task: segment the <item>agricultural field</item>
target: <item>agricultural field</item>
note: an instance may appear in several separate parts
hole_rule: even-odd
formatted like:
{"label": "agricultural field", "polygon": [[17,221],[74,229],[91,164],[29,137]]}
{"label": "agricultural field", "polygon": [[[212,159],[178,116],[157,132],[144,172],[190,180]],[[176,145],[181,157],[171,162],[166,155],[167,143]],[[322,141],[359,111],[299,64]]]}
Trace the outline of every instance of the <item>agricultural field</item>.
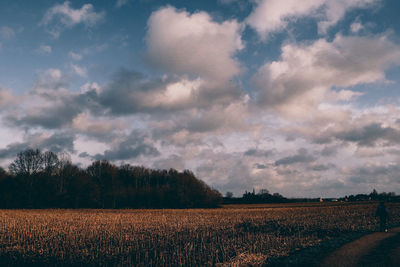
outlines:
{"label": "agricultural field", "polygon": [[[357,203],[315,204],[304,204],[240,206],[236,205],[215,209],[149,210],[0,210],[0,266],[23,265],[103,265],[125,266],[130,265],[153,266],[233,266],[242,264],[263,265],[268,259],[286,256],[304,248],[316,246],[322,242],[355,233],[366,233],[377,230],[378,223],[374,215],[377,203]],[[400,203],[388,203],[392,225],[398,225],[400,221]]]}

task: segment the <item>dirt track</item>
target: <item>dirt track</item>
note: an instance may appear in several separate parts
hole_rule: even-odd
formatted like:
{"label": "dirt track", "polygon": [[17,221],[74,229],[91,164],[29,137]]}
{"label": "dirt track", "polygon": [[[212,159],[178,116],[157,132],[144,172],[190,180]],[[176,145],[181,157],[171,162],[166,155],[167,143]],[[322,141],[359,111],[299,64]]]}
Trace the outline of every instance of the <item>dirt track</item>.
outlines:
{"label": "dirt track", "polygon": [[320,266],[334,267],[359,266],[366,266],[370,267],[375,266],[399,266],[400,262],[400,227],[391,229],[388,233],[383,233],[379,232],[367,235],[360,238],[341,247],[329,255],[321,262]]}

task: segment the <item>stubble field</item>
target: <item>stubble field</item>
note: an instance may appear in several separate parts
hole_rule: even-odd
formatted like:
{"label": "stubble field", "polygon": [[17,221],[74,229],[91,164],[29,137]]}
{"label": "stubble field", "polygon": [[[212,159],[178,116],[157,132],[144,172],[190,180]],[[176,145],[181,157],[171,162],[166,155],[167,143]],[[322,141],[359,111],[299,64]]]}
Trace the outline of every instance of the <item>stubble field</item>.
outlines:
{"label": "stubble field", "polygon": [[[378,223],[374,215],[377,203],[337,203],[333,204],[316,204],[237,206],[229,206],[218,209],[174,210],[0,210],[0,265],[66,265],[163,266],[196,266],[213,265],[232,266],[243,264],[261,265],[269,259],[284,256],[303,248],[315,246],[324,241],[355,233],[365,233],[378,230]],[[391,217],[391,224],[400,224],[400,203],[388,204]]]}

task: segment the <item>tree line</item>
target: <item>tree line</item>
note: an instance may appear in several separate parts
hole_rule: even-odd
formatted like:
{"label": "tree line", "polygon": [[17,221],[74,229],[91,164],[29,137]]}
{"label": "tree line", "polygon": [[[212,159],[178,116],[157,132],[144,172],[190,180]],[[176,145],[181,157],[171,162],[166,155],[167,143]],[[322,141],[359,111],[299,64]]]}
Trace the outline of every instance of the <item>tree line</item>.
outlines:
{"label": "tree line", "polygon": [[319,202],[323,201],[334,202],[339,201],[344,202],[367,201],[377,201],[396,202],[400,202],[400,196],[393,192],[384,192],[378,193],[375,189],[369,194],[360,194],[347,196],[339,198],[287,198],[278,193],[271,194],[267,189],[260,189],[257,194],[253,188],[253,192],[246,192],[240,197],[234,197],[232,192],[227,192],[223,200],[223,204],[251,204],[274,203],[290,203],[313,202]]}
{"label": "tree line", "polygon": [[340,198],[340,200],[349,201],[366,201],[370,200],[377,201],[388,201],[399,202],[400,200],[400,196],[397,196],[395,192],[384,192],[378,193],[376,189],[372,189],[374,190],[369,194],[361,194],[345,196],[344,198]]}
{"label": "tree line", "polygon": [[82,168],[72,163],[68,154],[49,151],[43,152],[37,149],[28,149],[19,153],[16,158],[9,166],[8,171],[0,167],[0,208],[202,208],[218,206],[222,200],[222,195],[197,178],[191,171],[187,170],[181,172],[174,169],[166,170],[158,170],[127,164],[117,166],[106,160],[99,160],[92,162],[87,168]]}
{"label": "tree line", "polygon": [[223,199],[223,204],[252,204],[273,203],[285,203],[290,202],[290,199],[288,199],[284,197],[280,194],[279,193],[275,193],[271,194],[267,189],[260,189],[258,193],[255,192],[255,189],[252,190],[254,191],[250,192],[245,191],[245,193],[241,196],[243,197],[233,197],[233,193],[228,191]]}

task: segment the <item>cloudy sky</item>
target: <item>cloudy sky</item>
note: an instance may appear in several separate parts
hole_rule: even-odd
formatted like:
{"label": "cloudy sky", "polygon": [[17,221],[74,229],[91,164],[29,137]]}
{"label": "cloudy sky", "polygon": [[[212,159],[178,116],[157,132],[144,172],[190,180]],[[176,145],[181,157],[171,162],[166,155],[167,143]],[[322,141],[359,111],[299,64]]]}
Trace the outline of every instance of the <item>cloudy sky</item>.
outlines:
{"label": "cloudy sky", "polygon": [[74,162],[86,166],[95,159],[107,159],[117,164],[128,163],[155,168],[191,169],[197,176],[223,193],[230,191],[239,196],[246,190],[266,188],[272,192],[279,192],[285,196],[332,197],[369,192],[373,190],[400,192],[400,21],[399,16],[400,2],[395,0],[226,0],[188,1],[127,0],[67,1],[38,0],[1,0],[0,5],[0,165],[6,168],[18,152],[29,147],[70,153]]}

